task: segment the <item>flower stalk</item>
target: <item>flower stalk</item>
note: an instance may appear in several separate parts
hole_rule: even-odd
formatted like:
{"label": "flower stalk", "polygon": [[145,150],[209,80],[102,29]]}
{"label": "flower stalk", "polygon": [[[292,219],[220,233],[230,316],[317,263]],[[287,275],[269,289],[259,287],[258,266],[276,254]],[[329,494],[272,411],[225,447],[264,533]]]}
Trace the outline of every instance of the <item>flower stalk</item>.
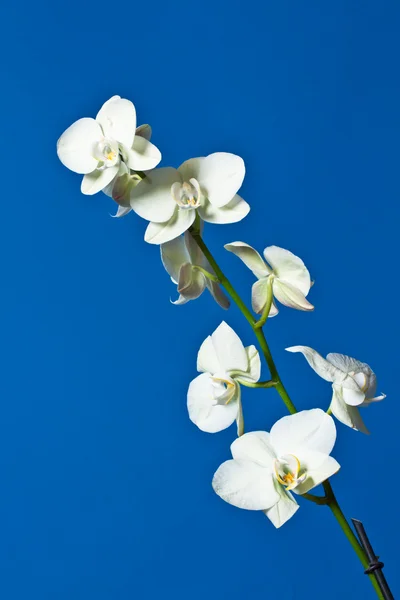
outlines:
{"label": "flower stalk", "polygon": [[[286,407],[291,414],[295,414],[297,410],[288,393],[281,379],[273,358],[268,344],[261,326],[257,326],[260,321],[256,320],[239,295],[229,280],[225,275],[214,258],[204,241],[198,228],[193,227],[188,230],[208,261],[218,278],[219,283],[223,286],[251,326],[259,343],[270,372],[271,379],[275,384],[267,387],[275,387]],[[336,498],[329,480],[326,480],[323,484],[325,496],[321,497],[306,493],[303,497],[319,505],[328,505],[331,511],[355,552],[364,568],[367,569],[369,565],[367,557],[363,549],[348,522]],[[376,577],[374,573],[369,573],[368,576],[375,591],[377,596],[381,600],[385,600]],[[272,302],[272,292],[271,294],[271,304]]]}

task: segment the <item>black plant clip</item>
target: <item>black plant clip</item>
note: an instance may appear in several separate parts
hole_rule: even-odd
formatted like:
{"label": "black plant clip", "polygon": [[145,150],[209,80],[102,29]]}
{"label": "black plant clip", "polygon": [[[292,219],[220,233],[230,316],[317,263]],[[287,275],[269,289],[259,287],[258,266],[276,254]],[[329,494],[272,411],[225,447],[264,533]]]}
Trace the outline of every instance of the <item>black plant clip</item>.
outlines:
{"label": "black plant clip", "polygon": [[368,560],[369,564],[368,568],[363,572],[368,575],[374,573],[383,596],[385,600],[394,600],[394,597],[390,590],[389,586],[382,571],[384,563],[380,561],[378,556],[376,556],[368,537],[362,522],[356,519],[351,519],[353,523],[361,545],[364,550]]}

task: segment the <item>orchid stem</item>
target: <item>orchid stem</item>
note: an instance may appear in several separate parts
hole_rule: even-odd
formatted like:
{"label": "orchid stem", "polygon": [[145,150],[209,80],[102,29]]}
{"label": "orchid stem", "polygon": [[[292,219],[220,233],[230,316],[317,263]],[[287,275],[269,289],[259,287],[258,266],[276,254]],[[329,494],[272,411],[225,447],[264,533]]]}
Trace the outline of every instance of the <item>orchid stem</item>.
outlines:
{"label": "orchid stem", "polygon": [[193,269],[200,271],[204,275],[209,279],[214,282],[219,282],[219,280],[217,276],[211,273],[202,267],[198,265],[193,265]]}
{"label": "orchid stem", "polygon": [[[219,282],[230,296],[251,326],[260,345],[262,352],[267,363],[274,386],[278,392],[288,411],[293,414],[298,411],[289,396],[280,377],[262,328],[262,325],[258,325],[263,318],[265,310],[265,306],[261,319],[257,321],[245,304],[229,280],[222,271],[201,236],[199,228],[194,225],[189,230],[194,240],[208,261],[215,273]],[[325,492],[325,497],[320,497],[309,494],[303,494],[303,497],[317,504],[326,504],[332,512],[357,555],[364,568],[367,569],[369,565],[366,555],[344,515],[339,505],[335,496],[329,480],[326,480],[323,484]],[[374,573],[367,574],[379,599],[385,600]]]}
{"label": "orchid stem", "polygon": [[277,382],[273,380],[254,382],[247,381],[243,379],[237,378],[236,377],[237,382],[246,387],[253,388],[267,388],[276,387],[276,386],[278,382]]}

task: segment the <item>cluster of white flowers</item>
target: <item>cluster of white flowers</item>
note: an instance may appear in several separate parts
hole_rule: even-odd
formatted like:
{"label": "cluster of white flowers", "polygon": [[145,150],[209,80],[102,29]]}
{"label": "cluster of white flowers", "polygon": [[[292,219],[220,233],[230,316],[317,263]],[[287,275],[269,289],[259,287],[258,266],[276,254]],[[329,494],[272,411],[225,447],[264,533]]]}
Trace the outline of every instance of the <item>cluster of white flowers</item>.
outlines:
{"label": "cluster of white flowers", "polygon": [[[307,346],[292,346],[288,351],[301,352],[317,374],[333,384],[333,397],[327,413],[320,409],[305,410],[282,418],[268,432],[260,431],[244,433],[241,386],[260,387],[261,363],[259,354],[254,345],[245,347],[230,326],[223,321],[211,336],[206,337],[198,352],[197,369],[200,373],[188,386],[187,405],[190,419],[202,431],[213,433],[226,429],[236,421],[238,437],[231,446],[232,458],[218,468],[213,479],[213,489],[225,501],[240,508],[263,511],[277,528],[286,522],[299,508],[294,496],[305,494],[337,472],[340,466],[330,455],[336,439],[336,425],[330,414],[353,429],[368,433],[358,408],[383,399],[384,395],[376,396],[376,376],[368,365],[345,355],[332,353],[325,358]],[[234,154],[219,152],[203,157],[189,159],[177,168],[169,167],[156,168],[161,160],[161,152],[150,142],[151,130],[149,124],[137,127],[135,106],[128,100],[115,96],[103,105],[95,118],[82,118],[69,127],[58,140],[57,151],[61,162],[71,170],[84,175],[81,187],[83,194],[94,194],[102,190],[119,204],[116,216],[122,217],[132,210],[148,222],[144,241],[160,245],[162,262],[180,294],[174,304],[181,305],[198,298],[206,288],[222,308],[229,308],[229,301],[222,290],[217,276],[192,234],[195,224],[197,236],[201,236],[203,222],[225,224],[241,221],[251,208],[238,194],[245,175],[244,161]],[[309,272],[301,259],[287,250],[274,246],[265,247],[264,258],[247,243],[237,241],[225,245],[226,250],[238,256],[257,278],[252,288],[251,300],[254,313],[263,315],[263,321],[278,314],[277,301],[286,307],[309,312],[314,308],[307,299],[312,283]]]}

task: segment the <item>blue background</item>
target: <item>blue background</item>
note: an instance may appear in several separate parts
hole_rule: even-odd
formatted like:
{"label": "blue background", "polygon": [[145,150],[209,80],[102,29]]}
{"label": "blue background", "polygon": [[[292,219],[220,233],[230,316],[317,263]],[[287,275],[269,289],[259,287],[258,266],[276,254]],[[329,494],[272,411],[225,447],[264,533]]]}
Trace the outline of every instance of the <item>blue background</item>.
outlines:
{"label": "blue background", "polygon": [[[344,352],[369,363],[378,374],[379,390],[389,395],[383,403],[362,412],[373,435],[362,436],[341,425],[334,455],[344,466],[332,483],[347,515],[363,519],[375,547],[386,563],[386,574],[395,594],[400,590],[398,492],[398,274],[400,87],[398,75],[400,6],[396,1],[269,2],[226,0],[109,3],[100,1],[57,3],[41,0],[2,6],[2,149],[1,284],[0,543],[0,593],[5,600],[172,598],[178,600],[264,598],[374,598],[373,589],[328,509],[303,502],[298,515],[278,531],[260,514],[241,511],[222,502],[211,490],[211,474],[228,455],[235,428],[211,436],[201,432],[187,418],[185,391],[194,375],[197,347],[225,317],[247,344],[254,342],[250,330],[236,307],[223,314],[208,295],[181,308],[169,303],[176,292],[159,261],[158,248],[142,242],[146,222],[132,215],[117,221],[109,217],[116,207],[103,194],[85,198],[79,191],[80,177],[66,170],[57,159],[54,143],[63,130],[80,116],[94,116],[103,102],[116,93],[136,103],[140,123],[151,122],[154,141],[164,153],[163,164],[178,165],[187,158],[224,150],[242,155],[248,170],[242,192],[253,208],[247,219],[235,226],[208,226],[204,235],[218,259],[248,301],[253,276],[221,246],[239,238],[261,249],[273,243],[292,250],[303,258],[317,283],[309,295],[317,310],[311,315],[285,309],[267,325],[267,335],[284,381],[299,409],[328,405],[331,387],[312,373],[302,358],[283,352],[288,345],[306,344],[323,352]],[[275,391],[245,390],[246,429],[269,427],[286,412]]]}

